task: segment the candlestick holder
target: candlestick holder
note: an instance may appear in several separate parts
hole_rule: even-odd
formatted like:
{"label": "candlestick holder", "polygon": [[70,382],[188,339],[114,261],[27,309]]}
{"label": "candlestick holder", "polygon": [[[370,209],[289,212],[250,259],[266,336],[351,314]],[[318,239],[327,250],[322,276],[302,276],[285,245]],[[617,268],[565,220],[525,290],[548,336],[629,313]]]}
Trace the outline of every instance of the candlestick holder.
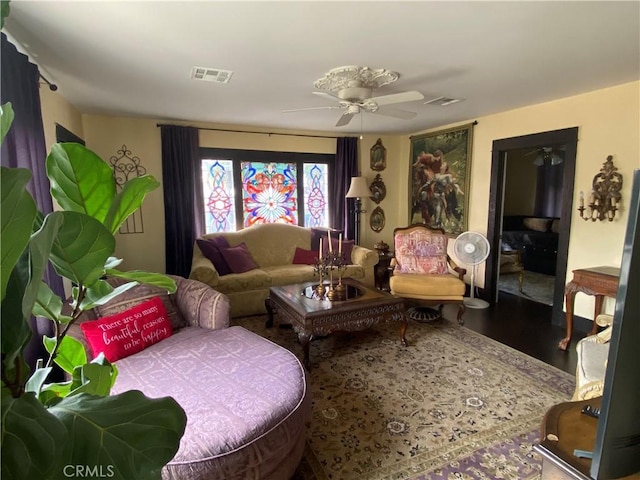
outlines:
{"label": "candlestick holder", "polygon": [[592,189],[587,207],[584,206],[584,193],[580,191],[580,205],[578,209],[581,219],[595,221],[597,220],[604,221],[605,219],[612,222],[615,217],[621,198],[620,192],[623,182],[623,178],[621,174],[617,172],[618,168],[613,165],[613,158],[610,154],[604,163],[599,173],[594,176],[592,183]]}
{"label": "candlestick holder", "polygon": [[327,290],[324,284],[324,279],[326,276],[328,271],[327,258],[323,256],[316,259],[314,266],[314,275],[316,272],[319,276],[319,283],[315,288],[315,292],[318,299],[322,300],[325,298],[326,290]]}
{"label": "candlestick holder", "polygon": [[[342,276],[346,268],[346,263],[341,252],[331,252],[329,255],[329,261],[330,283],[329,290],[327,297],[330,301],[341,300],[346,300],[346,288],[342,282]],[[338,281],[334,287],[334,271],[337,273]]]}

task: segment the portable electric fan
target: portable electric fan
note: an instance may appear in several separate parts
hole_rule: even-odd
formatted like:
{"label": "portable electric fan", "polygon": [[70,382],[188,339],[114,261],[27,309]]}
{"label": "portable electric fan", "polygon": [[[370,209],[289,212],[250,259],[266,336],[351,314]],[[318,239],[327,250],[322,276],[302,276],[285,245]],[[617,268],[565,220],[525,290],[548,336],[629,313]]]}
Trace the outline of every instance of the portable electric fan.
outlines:
{"label": "portable electric fan", "polygon": [[459,260],[467,265],[472,266],[471,275],[471,292],[470,297],[464,297],[464,305],[469,308],[476,309],[483,309],[488,307],[489,303],[484,300],[474,297],[475,283],[475,270],[477,265],[485,261],[489,255],[490,245],[488,239],[480,233],[468,231],[461,234],[456,238],[454,245],[454,253]]}

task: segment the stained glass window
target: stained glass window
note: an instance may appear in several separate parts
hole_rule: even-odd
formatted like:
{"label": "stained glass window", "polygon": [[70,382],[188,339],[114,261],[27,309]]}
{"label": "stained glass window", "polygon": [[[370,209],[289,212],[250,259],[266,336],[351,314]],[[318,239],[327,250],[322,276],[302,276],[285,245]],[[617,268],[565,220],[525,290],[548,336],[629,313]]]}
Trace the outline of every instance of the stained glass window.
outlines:
{"label": "stained glass window", "polygon": [[303,168],[304,176],[304,227],[324,227],[328,226],[328,164],[314,164],[306,163]]}
{"label": "stained glass window", "polygon": [[223,232],[230,232],[236,230],[235,194],[233,186],[233,160],[218,160],[204,159],[202,162],[202,176],[206,229],[206,233]]}
{"label": "stained glass window", "polygon": [[247,227],[260,223],[283,223],[298,224],[297,186],[297,165],[293,163],[242,162],[241,169],[243,192],[242,190],[243,212],[243,226]]}
{"label": "stained glass window", "polygon": [[207,148],[202,148],[202,170],[203,198],[207,233],[230,232],[259,223],[286,223],[308,227],[325,227],[329,226],[330,190],[329,169],[334,156],[327,154],[318,154]]}

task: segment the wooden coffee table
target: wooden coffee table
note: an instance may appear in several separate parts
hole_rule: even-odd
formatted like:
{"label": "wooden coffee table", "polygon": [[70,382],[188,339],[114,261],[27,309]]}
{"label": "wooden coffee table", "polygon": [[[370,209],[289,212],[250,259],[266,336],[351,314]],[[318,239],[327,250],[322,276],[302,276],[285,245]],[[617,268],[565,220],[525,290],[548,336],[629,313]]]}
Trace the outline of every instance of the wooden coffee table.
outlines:
{"label": "wooden coffee table", "polygon": [[316,282],[270,287],[270,296],[265,303],[269,316],[267,327],[273,326],[274,312],[277,313],[283,323],[290,323],[297,335],[304,352],[304,366],[310,370],[309,349],[311,340],[318,336],[325,336],[336,331],[357,331],[366,329],[382,322],[396,321],[401,323],[400,331],[402,345],[407,346],[405,335],[407,327],[403,300],[388,293],[370,288],[353,279],[344,279],[343,283],[347,288],[347,299],[338,301],[332,301],[317,298],[315,294]]}

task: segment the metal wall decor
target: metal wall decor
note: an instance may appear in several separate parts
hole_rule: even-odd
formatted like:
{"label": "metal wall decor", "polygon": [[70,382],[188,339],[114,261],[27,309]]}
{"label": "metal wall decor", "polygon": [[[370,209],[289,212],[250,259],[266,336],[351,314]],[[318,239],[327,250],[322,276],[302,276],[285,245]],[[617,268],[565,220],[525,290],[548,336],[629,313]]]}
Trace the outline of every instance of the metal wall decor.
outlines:
{"label": "metal wall decor", "polygon": [[613,163],[613,157],[609,155],[603,165],[599,173],[594,176],[592,183],[592,189],[589,198],[589,203],[585,209],[584,203],[584,192],[580,192],[579,209],[580,217],[586,220],[596,221],[613,220],[621,200],[621,190],[623,182],[623,177],[617,170]]}
{"label": "metal wall decor", "polygon": [[373,231],[377,233],[383,230],[385,223],[385,215],[383,209],[378,205],[372,212],[370,218],[370,226]]}
{"label": "metal wall decor", "polygon": [[370,166],[371,170],[376,171],[381,171],[385,170],[386,166],[386,149],[383,145],[380,137],[376,142],[374,146],[370,150]]}
{"label": "metal wall decor", "polygon": [[372,194],[371,198],[376,204],[380,204],[380,203],[386,196],[386,187],[384,183],[380,174],[377,174],[369,188]]}
{"label": "metal wall decor", "polygon": [[[131,179],[142,176],[146,174],[146,169],[141,165],[139,157],[133,156],[131,151],[123,144],[121,148],[117,151],[117,155],[110,157],[109,161],[113,170],[113,175],[118,192],[122,190],[126,182]],[[119,233],[123,234],[144,233],[142,213],[141,209],[137,209],[133,214],[128,217],[126,221],[119,229]]]}

